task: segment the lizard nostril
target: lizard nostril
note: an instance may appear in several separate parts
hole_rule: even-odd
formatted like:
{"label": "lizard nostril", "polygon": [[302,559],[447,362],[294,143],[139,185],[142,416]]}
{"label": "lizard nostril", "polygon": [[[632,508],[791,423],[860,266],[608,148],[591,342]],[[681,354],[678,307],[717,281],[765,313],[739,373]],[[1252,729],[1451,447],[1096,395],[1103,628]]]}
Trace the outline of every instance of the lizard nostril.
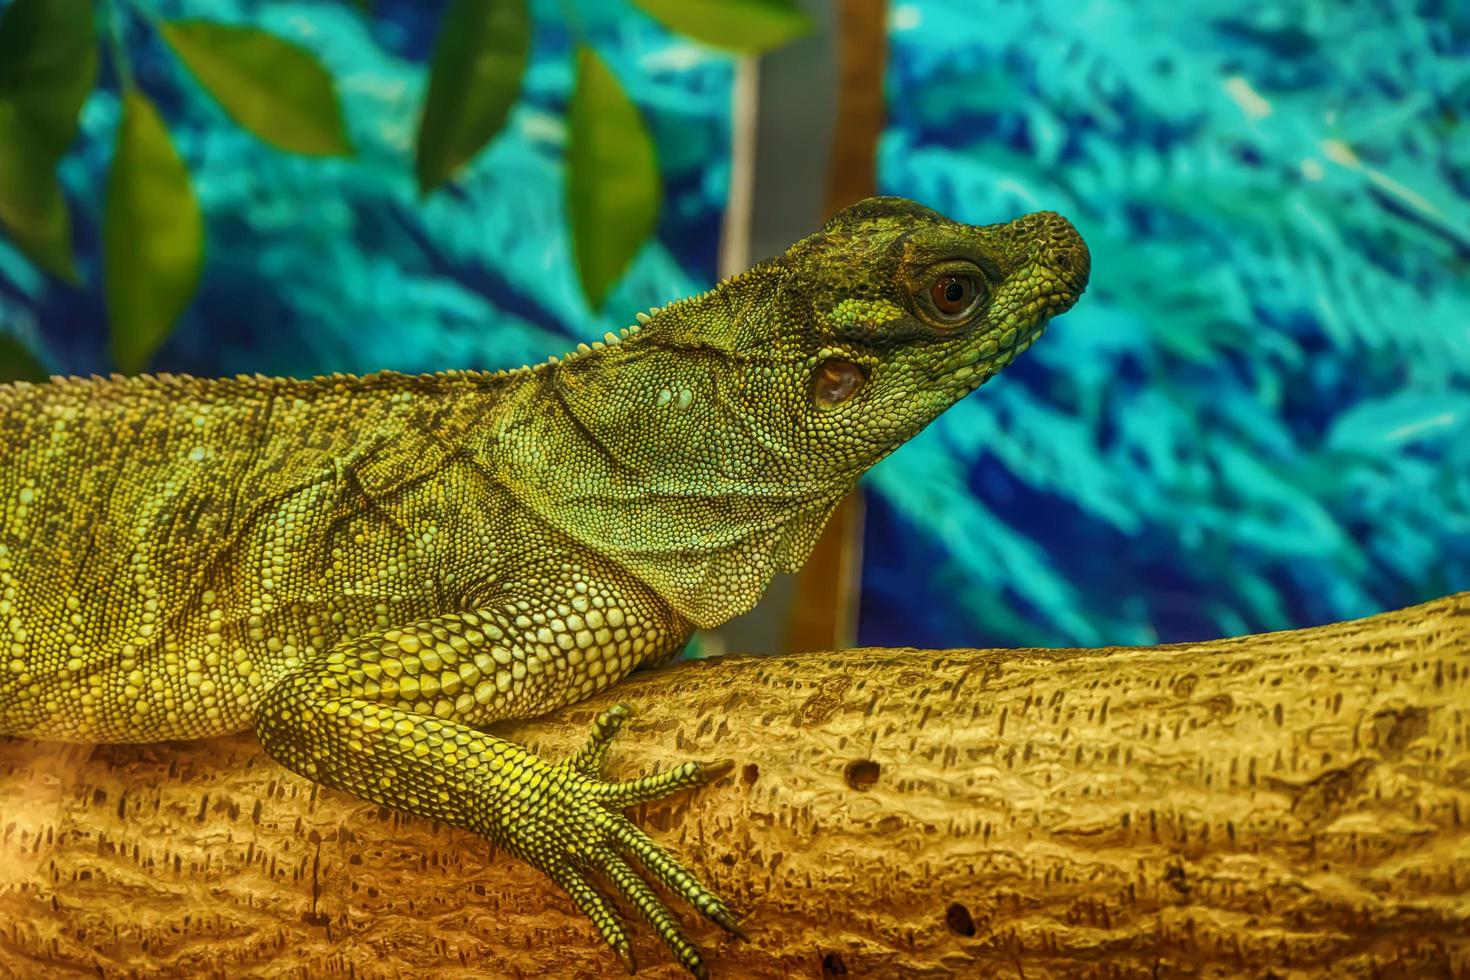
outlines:
{"label": "lizard nostril", "polygon": [[1090,277],[1090,256],[1084,242],[1073,231],[1071,241],[1054,251],[1050,258],[1050,265],[1076,294],[1081,294]]}
{"label": "lizard nostril", "polygon": [[1029,222],[1034,249],[1032,257],[1054,273],[1066,286],[1069,292],[1080,295],[1087,283],[1090,275],[1090,255],[1085,242],[1070,221],[1056,212],[1039,212],[1017,221]]}

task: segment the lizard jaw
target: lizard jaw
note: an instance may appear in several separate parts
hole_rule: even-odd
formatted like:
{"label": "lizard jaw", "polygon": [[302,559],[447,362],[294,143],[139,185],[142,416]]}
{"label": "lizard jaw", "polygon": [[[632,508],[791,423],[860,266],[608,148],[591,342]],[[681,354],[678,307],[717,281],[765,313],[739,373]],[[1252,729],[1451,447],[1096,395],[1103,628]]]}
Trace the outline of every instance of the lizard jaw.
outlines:
{"label": "lizard jaw", "polygon": [[1045,320],[1025,333],[1014,338],[1009,347],[1001,348],[996,339],[988,339],[975,350],[969,353],[963,361],[946,372],[943,383],[947,387],[963,389],[965,393],[975,390],[999,372],[1033,344],[1045,330]]}

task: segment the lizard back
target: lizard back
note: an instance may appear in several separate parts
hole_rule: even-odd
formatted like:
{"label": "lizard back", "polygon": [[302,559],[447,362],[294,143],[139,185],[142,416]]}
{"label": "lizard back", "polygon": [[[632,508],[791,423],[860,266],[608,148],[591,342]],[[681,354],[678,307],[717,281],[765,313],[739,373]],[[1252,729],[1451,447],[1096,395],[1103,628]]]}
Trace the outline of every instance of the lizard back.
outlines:
{"label": "lizard back", "polygon": [[[254,377],[209,380],[174,376],[56,380],[48,384],[0,386],[0,434],[6,453],[0,472],[0,707],[26,709],[0,711],[4,730],[67,737],[126,735],[140,719],[123,716],[137,700],[111,697],[118,674],[156,683],[157,673],[141,667],[163,660],[198,681],[200,703],[169,697],[156,705],[180,723],[157,719],[160,738],[232,730],[247,726],[253,698],[271,671],[326,645],[371,617],[387,589],[360,580],[336,587],[357,597],[332,614],[308,582],[332,558],[332,541],[398,532],[391,514],[373,514],[373,507],[452,463],[453,448],[433,432],[452,435],[461,416],[453,401],[432,397],[454,384],[476,383],[482,411],[497,404],[482,393],[505,386],[479,377],[381,375],[302,380]],[[277,637],[265,651],[248,640]],[[91,719],[88,730],[73,731],[82,715]],[[66,731],[47,723],[68,718]]]}

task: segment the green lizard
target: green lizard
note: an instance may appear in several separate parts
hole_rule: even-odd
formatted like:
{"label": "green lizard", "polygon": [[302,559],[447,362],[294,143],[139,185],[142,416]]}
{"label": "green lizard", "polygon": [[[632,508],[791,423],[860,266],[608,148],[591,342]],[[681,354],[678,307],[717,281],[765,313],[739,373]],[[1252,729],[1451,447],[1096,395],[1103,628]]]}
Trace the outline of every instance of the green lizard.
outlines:
{"label": "green lizard", "polygon": [[1068,221],[1050,212],[985,227],[963,225],[901,198],[875,198],[848,208],[784,254],[564,358],[509,372],[203,380],[165,375],[0,386],[0,734],[77,741],[129,742],[204,737],[252,728],[273,759],[317,783],[475,831],[552,877],[632,970],[631,936],[599,877],[636,909],[690,972],[705,975],[700,954],[630,859],[725,929],[739,932],[733,913],[620,811],[711,780],[731,763],[694,762],[629,782],[603,779],[600,764],[627,712],[618,706],[599,715],[584,750],[554,763],[484,730],[576,701],[677,653],[696,627],[711,627],[751,608],[775,571],[798,569],[832,509],[865,470],[1007,364],[1080,295],[1089,274],[1089,252]]}

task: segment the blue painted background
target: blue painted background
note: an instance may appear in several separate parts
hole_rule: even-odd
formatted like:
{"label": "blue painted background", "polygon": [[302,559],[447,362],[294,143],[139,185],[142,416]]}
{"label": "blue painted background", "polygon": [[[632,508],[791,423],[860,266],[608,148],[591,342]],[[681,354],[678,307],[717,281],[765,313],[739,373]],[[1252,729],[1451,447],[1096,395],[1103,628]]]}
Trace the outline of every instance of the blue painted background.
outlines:
{"label": "blue painted background", "polygon": [[[1470,587],[1470,4],[1393,0],[1174,3],[1169,0],[928,0],[894,5],[888,131],[880,152],[883,190],[910,195],[964,220],[987,221],[1043,206],[1070,215],[1090,244],[1095,261],[1089,294],[1019,362],[873,473],[864,642],[933,644],[980,640],[1049,644],[1177,640],[1317,623],[1374,612]],[[908,593],[924,582],[927,603]]]}
{"label": "blue painted background", "polygon": [[[922,645],[1154,642],[1325,622],[1470,588],[1470,6],[1447,0],[1254,4],[1223,0],[926,0],[892,5],[888,129],[879,151],[882,191],[913,197],[963,220],[987,223],[1045,206],[1070,215],[1093,247],[1093,283],[1085,300],[1019,362],[874,471],[870,481],[861,642]],[[410,151],[439,4],[381,0],[370,19],[345,2],[246,3],[230,0],[152,3],[157,12],[255,23],[312,48],[338,78],[358,159],[321,162],[277,154],[230,124],[138,22],[125,35],[141,84],[157,100],[192,171],[208,221],[204,289],[153,367],[200,374],[509,366],[545,357],[712,281],[728,176],[730,60],[671,35],[620,2],[572,4],[585,30],[651,119],[669,189],[657,237],[609,299],[610,321],[585,308],[571,266],[560,185],[570,48],[563,4],[539,2],[531,72],[507,130],[450,190],[417,200]],[[76,291],[40,276],[0,238],[0,324],[36,346],[53,371],[108,371],[97,259],[97,217],[119,104],[107,82],[84,108],[83,134],[62,167],[88,286]]]}

